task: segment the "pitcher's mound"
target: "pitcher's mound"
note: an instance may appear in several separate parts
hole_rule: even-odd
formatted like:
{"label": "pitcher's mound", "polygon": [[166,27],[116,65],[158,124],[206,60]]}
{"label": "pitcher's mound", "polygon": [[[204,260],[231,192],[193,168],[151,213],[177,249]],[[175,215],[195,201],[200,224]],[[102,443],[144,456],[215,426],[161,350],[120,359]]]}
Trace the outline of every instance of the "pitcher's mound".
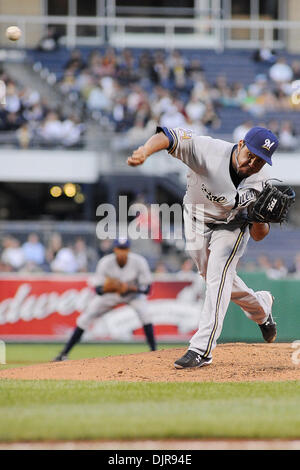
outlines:
{"label": "pitcher's mound", "polygon": [[15,379],[38,380],[46,379],[65,380],[125,381],[174,382],[202,382],[206,381],[219,382],[300,380],[300,368],[295,351],[290,344],[277,343],[273,344],[256,344],[231,343],[218,345],[213,354],[213,364],[197,369],[178,370],[174,368],[174,361],[183,355],[186,349],[170,349],[144,353],[79,360],[73,360],[55,363],[46,363],[30,366],[0,371],[0,378]]}

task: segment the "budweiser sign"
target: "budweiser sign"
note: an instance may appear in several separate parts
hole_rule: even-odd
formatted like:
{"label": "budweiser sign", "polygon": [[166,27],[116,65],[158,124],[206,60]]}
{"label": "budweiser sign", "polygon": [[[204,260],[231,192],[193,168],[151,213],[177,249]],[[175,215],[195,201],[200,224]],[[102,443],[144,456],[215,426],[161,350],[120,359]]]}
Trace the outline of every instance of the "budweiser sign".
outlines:
{"label": "budweiser sign", "polygon": [[20,320],[29,321],[36,319],[40,320],[46,318],[52,314],[57,313],[63,316],[69,315],[75,312],[82,312],[86,307],[91,299],[95,294],[88,286],[78,290],[73,288],[67,289],[62,293],[52,292],[43,293],[35,295],[31,294],[32,289],[32,285],[28,283],[22,283],[18,288],[13,298],[8,298],[0,302],[0,324],[11,323],[15,323]]}
{"label": "budweiser sign", "polygon": [[[61,276],[49,274],[41,276],[9,276],[0,278],[0,339],[54,339],[65,340],[76,324],[76,319],[80,313],[84,312],[92,298],[96,295],[94,290],[88,284],[88,278],[81,276]],[[157,336],[170,337],[182,340],[190,337],[191,333],[197,329],[202,300],[201,296],[202,288],[198,283],[201,277],[197,276],[194,283],[190,281],[184,282],[172,278],[162,281],[157,280],[153,283],[151,293],[148,299],[150,304],[149,308]],[[85,340],[132,340],[143,333],[139,318],[130,306],[124,304],[96,320],[86,332]]]}

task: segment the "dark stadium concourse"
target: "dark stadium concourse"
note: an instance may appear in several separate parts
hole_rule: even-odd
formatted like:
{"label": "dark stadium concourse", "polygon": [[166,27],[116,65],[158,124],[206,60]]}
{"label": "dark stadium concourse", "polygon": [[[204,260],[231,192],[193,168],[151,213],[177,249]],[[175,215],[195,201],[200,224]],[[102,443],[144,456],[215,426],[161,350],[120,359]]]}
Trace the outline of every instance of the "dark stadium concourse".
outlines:
{"label": "dark stadium concourse", "polygon": [[85,209],[87,197],[90,193],[90,188],[84,187],[90,185],[78,185],[71,183],[64,184],[33,182],[30,183],[0,182],[0,220],[80,220],[84,219]]}
{"label": "dark stadium concourse", "polygon": [[171,174],[167,176],[154,176],[126,174],[114,174],[101,176],[96,191],[98,201],[106,202],[118,207],[118,199],[120,195],[127,195],[129,203],[138,200],[142,194],[144,199],[148,204],[155,203],[159,204],[166,203],[170,204],[177,203],[181,203],[185,190],[185,188],[179,180],[176,174]]}
{"label": "dark stadium concourse", "polygon": [[102,175],[97,182],[92,184],[83,183],[79,184],[71,182],[59,183],[54,181],[50,183],[36,182],[25,183],[17,182],[0,182],[0,220],[17,220],[90,221],[94,221],[96,217],[96,211],[99,204],[106,203],[111,204],[118,209],[119,196],[124,195],[128,197],[128,206],[142,197],[145,202],[158,204],[167,203],[171,205],[175,203],[181,203],[185,188],[178,179],[177,175],[173,175],[158,177],[144,175],[118,174]]}

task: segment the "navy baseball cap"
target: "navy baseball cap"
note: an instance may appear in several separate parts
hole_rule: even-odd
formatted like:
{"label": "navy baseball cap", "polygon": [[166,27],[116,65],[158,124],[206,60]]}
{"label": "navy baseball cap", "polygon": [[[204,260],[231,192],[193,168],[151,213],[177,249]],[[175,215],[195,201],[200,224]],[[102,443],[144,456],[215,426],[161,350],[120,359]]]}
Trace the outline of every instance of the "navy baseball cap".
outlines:
{"label": "navy baseball cap", "polygon": [[252,127],[247,133],[244,138],[244,141],[247,147],[252,153],[266,161],[270,165],[272,166],[272,162],[271,158],[274,152],[277,148],[279,143],[278,138],[268,129],[261,127]]}
{"label": "navy baseball cap", "polygon": [[114,240],[113,245],[114,248],[121,248],[126,249],[130,248],[130,241],[127,239],[122,238]]}

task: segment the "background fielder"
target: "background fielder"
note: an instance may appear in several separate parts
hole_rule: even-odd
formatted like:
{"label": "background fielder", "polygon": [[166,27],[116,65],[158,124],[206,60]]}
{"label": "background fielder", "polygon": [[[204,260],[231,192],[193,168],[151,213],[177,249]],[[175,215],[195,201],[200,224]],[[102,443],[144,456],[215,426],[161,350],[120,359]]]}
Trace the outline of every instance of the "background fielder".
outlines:
{"label": "background fielder", "polygon": [[206,293],[204,305],[200,318],[198,330],[191,340],[188,352],[174,364],[176,368],[199,367],[212,363],[212,352],[221,333],[223,323],[230,299],[240,306],[248,317],[260,325],[264,339],[269,342],[274,341],[276,337],[276,326],[271,313],[273,298],[270,292],[264,291],[255,292],[246,286],[236,273],[236,267],[239,259],[243,254],[250,236],[259,241],[269,233],[269,224],[255,222],[250,226],[245,220],[245,211],[256,199],[269,175],[264,167],[266,163],[272,164],[271,157],[278,145],[278,140],[272,132],[264,128],[254,127],[246,134],[245,139],[235,145],[231,143],[205,136],[196,136],[192,130],[157,128],[157,134],[151,137],[144,146],[139,147],[128,160],[128,165],[135,166],[141,164],[152,154],[165,148],[172,156],[181,160],[189,167],[187,190],[184,199],[185,208],[184,212],[186,240],[194,240],[188,243],[190,253],[200,273],[206,280]]}
{"label": "background fielder", "polygon": [[145,258],[137,254],[130,252],[130,242],[127,240],[116,240],[114,243],[114,253],[104,256],[99,262],[97,266],[95,275],[91,282],[95,289],[98,295],[93,298],[86,310],[77,319],[77,326],[69,340],[62,351],[53,361],[60,361],[65,360],[72,347],[79,341],[84,332],[93,321],[106,313],[119,304],[125,303],[131,306],[135,311],[139,317],[143,326],[147,341],[151,350],[156,350],[156,345],[153,328],[148,312],[146,296],[149,292],[151,287],[152,277],[149,266]]}

